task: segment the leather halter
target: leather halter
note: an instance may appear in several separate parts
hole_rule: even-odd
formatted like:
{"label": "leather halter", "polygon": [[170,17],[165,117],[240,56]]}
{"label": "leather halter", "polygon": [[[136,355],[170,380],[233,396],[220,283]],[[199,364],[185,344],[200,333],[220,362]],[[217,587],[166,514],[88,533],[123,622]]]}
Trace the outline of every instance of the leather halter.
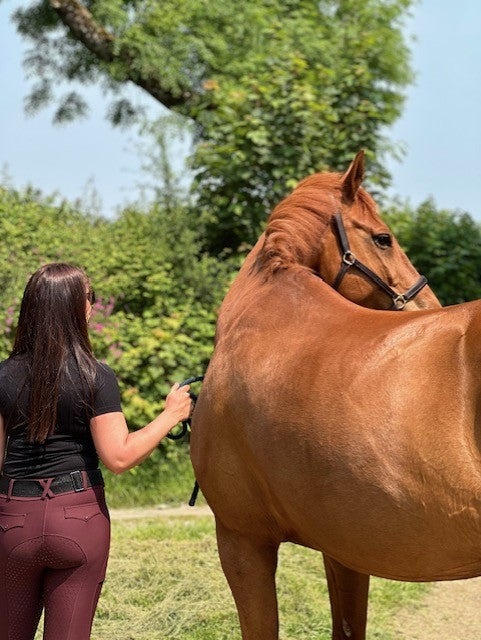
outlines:
{"label": "leather halter", "polygon": [[420,276],[419,280],[411,287],[402,294],[396,292],[375,273],[368,267],[358,260],[352,252],[350,248],[345,228],[340,213],[335,213],[334,218],[335,224],[342,250],[342,260],[340,269],[332,286],[337,290],[344,276],[350,267],[355,267],[367,276],[373,282],[389,295],[394,303],[390,310],[400,310],[404,309],[405,305],[416,296],[427,283],[426,276]]}

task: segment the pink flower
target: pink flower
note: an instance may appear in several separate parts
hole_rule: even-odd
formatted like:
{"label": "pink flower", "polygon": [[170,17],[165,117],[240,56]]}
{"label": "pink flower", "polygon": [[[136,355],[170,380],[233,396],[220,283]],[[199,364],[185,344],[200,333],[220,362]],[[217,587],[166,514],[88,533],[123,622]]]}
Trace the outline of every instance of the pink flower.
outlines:
{"label": "pink flower", "polygon": [[109,303],[103,308],[105,309],[104,314],[107,318],[112,313],[114,306],[114,300],[111,296]]}
{"label": "pink flower", "polygon": [[123,351],[117,347],[118,342],[109,346],[109,349],[114,358],[118,358],[122,355]]}

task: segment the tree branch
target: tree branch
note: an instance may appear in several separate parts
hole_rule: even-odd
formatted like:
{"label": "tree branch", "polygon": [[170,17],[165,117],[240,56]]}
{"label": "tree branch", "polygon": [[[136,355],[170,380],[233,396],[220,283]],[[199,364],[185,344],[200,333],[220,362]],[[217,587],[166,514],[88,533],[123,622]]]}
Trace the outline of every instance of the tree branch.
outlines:
{"label": "tree branch", "polygon": [[104,62],[110,62],[121,61],[125,67],[128,79],[145,90],[157,100],[167,107],[183,104],[192,96],[187,92],[180,96],[175,96],[162,88],[158,76],[141,76],[138,71],[133,68],[132,62],[134,55],[124,46],[117,55],[114,51],[114,45],[115,37],[95,21],[90,11],[77,0],[48,0],[51,7],[55,10],[61,21],[70,31],[74,38],[80,42],[97,57]]}

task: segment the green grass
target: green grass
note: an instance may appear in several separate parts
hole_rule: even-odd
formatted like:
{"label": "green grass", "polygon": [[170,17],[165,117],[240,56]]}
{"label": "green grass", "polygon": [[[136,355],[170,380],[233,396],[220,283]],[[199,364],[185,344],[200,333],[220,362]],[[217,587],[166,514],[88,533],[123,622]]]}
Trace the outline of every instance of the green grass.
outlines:
{"label": "green grass", "polygon": [[[163,504],[174,505],[188,502],[194,485],[195,478],[190,460],[188,445],[179,445],[174,449],[172,458],[168,459],[157,449],[141,464],[121,474],[114,474],[109,471],[100,463],[105,483],[105,493],[108,506],[114,508],[124,508]],[[203,497],[200,493],[196,504],[206,504]]]}
{"label": "green grass", "polygon": [[[92,640],[228,640],[240,640],[240,632],[233,600],[217,556],[213,519],[209,517],[164,517],[122,521],[112,520],[112,542],[106,578],[97,609],[92,631]],[[282,640],[330,640],[330,612],[321,554],[292,544],[283,544],[281,548],[277,578]],[[393,617],[400,608],[419,602],[428,585],[395,582],[373,579],[370,598],[369,639],[395,640],[389,631]],[[41,640],[41,623],[35,640]]]}

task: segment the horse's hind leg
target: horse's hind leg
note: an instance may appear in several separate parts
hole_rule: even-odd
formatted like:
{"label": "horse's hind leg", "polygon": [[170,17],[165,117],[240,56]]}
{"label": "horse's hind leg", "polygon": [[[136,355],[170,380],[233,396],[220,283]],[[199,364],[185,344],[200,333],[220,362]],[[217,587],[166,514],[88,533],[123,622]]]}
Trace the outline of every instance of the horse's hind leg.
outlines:
{"label": "horse's hind leg", "polygon": [[278,615],[275,582],[275,575],[277,563],[278,544],[266,544],[227,529],[216,519],[216,528],[218,547],[221,564],[235,600],[240,621],[243,640],[278,640]]}
{"label": "horse's hind leg", "polygon": [[328,556],[323,554],[331,606],[333,629],[332,640],[365,640],[366,636],[367,612],[369,585],[369,575],[362,574],[347,568]]}

